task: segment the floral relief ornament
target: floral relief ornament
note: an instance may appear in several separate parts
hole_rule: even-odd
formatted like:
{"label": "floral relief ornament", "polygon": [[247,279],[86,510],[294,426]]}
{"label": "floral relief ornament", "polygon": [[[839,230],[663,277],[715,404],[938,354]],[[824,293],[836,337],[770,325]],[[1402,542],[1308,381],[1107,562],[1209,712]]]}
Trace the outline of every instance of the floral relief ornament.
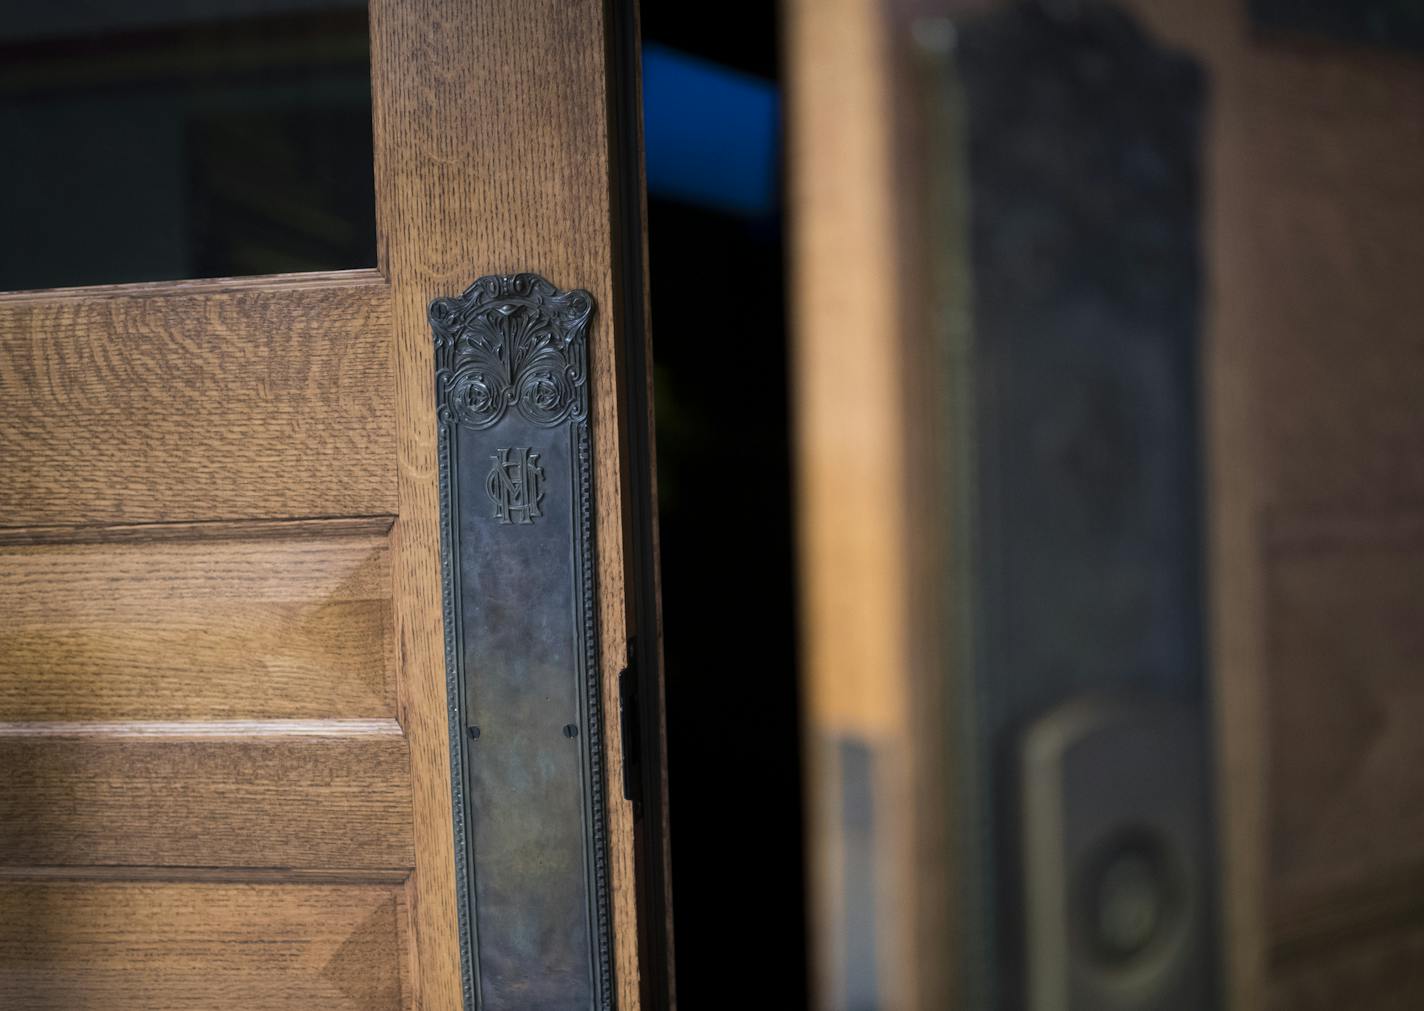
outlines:
{"label": "floral relief ornament", "polygon": [[563,291],[534,273],[482,277],[458,297],[437,299],[430,304],[429,317],[435,339],[437,404],[440,422],[482,430],[498,424],[512,408],[528,421],[541,427],[553,427],[567,420],[584,421],[588,412],[584,346],[594,303],[589,292],[579,289]]}

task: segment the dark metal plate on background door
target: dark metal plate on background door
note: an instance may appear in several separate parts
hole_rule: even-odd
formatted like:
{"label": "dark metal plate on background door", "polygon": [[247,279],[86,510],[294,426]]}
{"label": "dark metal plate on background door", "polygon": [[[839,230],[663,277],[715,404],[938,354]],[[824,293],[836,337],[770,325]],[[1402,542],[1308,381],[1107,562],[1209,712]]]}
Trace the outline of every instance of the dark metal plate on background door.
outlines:
{"label": "dark metal plate on background door", "polygon": [[[937,115],[939,163],[930,175],[941,214],[935,226],[937,298],[954,432],[957,539],[965,546],[949,589],[960,652],[952,704],[961,733],[952,753],[963,879],[964,1003],[981,1011],[1149,1011],[1186,1006],[1202,1011],[1219,1005],[1219,955],[1211,928],[1216,886],[1210,781],[1190,779],[1212,751],[1203,611],[1199,378],[1204,305],[1201,216],[1207,77],[1192,57],[1163,44],[1113,4],[1002,4],[926,31],[926,96]],[[1150,921],[1177,924],[1138,946],[1129,927]],[[1112,924],[1096,923],[1076,910],[1099,910]],[[1100,703],[1091,721],[1077,707]],[[1164,861],[1182,871],[1156,875]]]}
{"label": "dark metal plate on background door", "polygon": [[562,291],[534,273],[482,277],[458,297],[435,299],[428,310],[435,343],[435,390],[439,433],[444,599],[457,866],[466,1007],[484,1010],[611,1008],[611,977],[592,532],[591,462],[588,423],[587,334],[595,303],[585,290]]}

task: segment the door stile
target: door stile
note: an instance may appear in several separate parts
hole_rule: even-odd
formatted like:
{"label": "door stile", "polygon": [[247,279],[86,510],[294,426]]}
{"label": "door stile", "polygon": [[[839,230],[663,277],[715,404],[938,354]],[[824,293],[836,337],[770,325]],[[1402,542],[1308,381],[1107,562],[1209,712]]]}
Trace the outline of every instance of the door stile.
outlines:
{"label": "door stile", "polygon": [[621,321],[625,339],[618,342],[619,367],[626,395],[621,436],[624,442],[624,531],[629,577],[627,614],[630,657],[618,692],[625,728],[637,734],[639,753],[625,756],[624,788],[634,800],[634,835],[642,1002],[652,1008],[676,1008],[665,706],[655,432],[653,413],[651,311],[648,282],[647,197],[644,158],[639,0],[613,0],[608,6],[609,123],[614,245],[615,318]]}
{"label": "door stile", "polygon": [[445,0],[373,0],[371,7],[373,116],[379,267],[390,283],[395,364],[398,514],[391,538],[399,714],[410,743],[416,866],[407,893],[413,948],[412,997],[416,1009],[459,1009],[462,991],[440,569],[440,522],[433,345],[426,307],[437,297],[457,295],[479,276],[534,271],[562,289],[587,288],[599,308],[589,329],[590,426],[593,458],[594,520],[607,823],[606,830],[616,1007],[640,1007],[633,809],[617,787],[623,776],[617,677],[628,661],[623,462],[629,450],[620,428],[620,407],[629,395],[617,364],[624,331],[614,289],[617,242],[610,158],[608,16],[603,0],[569,2],[490,0],[474,5]]}

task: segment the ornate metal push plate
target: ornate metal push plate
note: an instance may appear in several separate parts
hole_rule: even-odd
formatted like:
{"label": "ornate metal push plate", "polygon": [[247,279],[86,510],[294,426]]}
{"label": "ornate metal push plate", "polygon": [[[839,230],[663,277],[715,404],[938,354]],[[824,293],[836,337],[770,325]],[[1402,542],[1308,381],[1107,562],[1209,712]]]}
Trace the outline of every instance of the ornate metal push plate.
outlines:
{"label": "ornate metal push plate", "polygon": [[587,333],[595,302],[586,290],[562,291],[535,274],[483,276],[458,297],[435,299],[428,309],[435,345],[442,521],[442,559],[457,866],[467,1009],[607,1009],[612,1005],[592,528],[591,465],[588,425]]}

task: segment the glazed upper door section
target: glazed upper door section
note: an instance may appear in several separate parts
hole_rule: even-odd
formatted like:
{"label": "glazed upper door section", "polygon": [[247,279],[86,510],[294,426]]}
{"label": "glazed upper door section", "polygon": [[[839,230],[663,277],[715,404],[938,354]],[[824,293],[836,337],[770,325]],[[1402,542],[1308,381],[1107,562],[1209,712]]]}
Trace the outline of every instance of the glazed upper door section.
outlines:
{"label": "glazed upper door section", "polygon": [[0,291],[371,267],[376,265],[368,15],[360,0],[204,0],[198,4],[160,0],[140,5],[16,5],[0,21],[0,134],[11,140],[0,170],[0,216],[8,240],[0,246]]}
{"label": "glazed upper door section", "polygon": [[[13,1008],[455,1009],[464,1005],[441,586],[434,345],[426,307],[484,275],[530,271],[589,294],[598,307],[586,334],[595,611],[601,635],[592,684],[603,696],[602,758],[608,783],[623,779],[616,688],[632,629],[626,606],[619,405],[628,395],[614,348],[623,338],[609,105],[609,13],[602,2],[405,0],[373,3],[216,0],[92,11],[34,6],[0,17],[0,126],[11,145],[0,176],[0,506],[0,930],[0,1007]],[[604,814],[614,1003],[640,1005],[632,805],[611,789]]]}

